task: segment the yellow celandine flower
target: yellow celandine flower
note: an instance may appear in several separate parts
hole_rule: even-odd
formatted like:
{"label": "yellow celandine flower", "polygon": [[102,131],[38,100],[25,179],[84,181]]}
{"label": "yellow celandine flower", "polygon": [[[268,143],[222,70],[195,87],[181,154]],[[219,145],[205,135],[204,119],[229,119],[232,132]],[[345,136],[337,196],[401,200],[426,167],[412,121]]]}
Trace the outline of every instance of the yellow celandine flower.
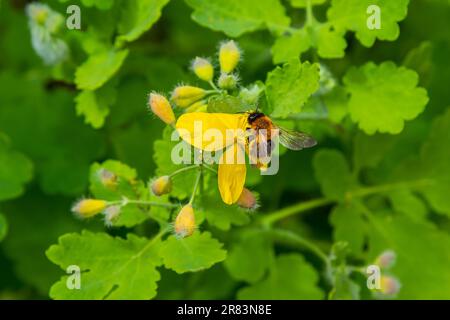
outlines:
{"label": "yellow celandine flower", "polygon": [[83,199],[79,201],[72,207],[72,211],[79,216],[83,218],[87,218],[92,217],[100,213],[107,208],[108,202],[104,200],[94,199]]}
{"label": "yellow celandine flower", "polygon": [[221,71],[225,73],[229,73],[233,71],[236,67],[240,59],[241,55],[239,48],[233,40],[224,43],[220,46],[219,53],[219,60]]}
{"label": "yellow celandine flower", "polygon": [[208,59],[197,57],[193,61],[192,65],[192,69],[199,79],[203,80],[207,82],[213,81],[212,80],[214,75],[214,71],[213,67],[211,63]]}
{"label": "yellow celandine flower", "polygon": [[[218,186],[223,201],[227,204],[232,204],[237,202],[242,193],[244,187],[246,176],[245,151],[245,130],[247,123],[247,116],[243,114],[209,113],[197,112],[184,114],[179,117],[176,124],[176,128],[181,138],[188,143],[199,149],[210,152],[224,150],[219,161],[218,172]],[[209,137],[203,133],[210,130],[216,130],[221,133],[220,137],[215,136]],[[199,133],[195,123],[201,123],[201,131]]]}
{"label": "yellow celandine flower", "polygon": [[172,93],[171,100],[178,106],[184,108],[189,106],[201,99],[206,95],[206,91],[201,88],[193,86],[184,85],[176,87]]}

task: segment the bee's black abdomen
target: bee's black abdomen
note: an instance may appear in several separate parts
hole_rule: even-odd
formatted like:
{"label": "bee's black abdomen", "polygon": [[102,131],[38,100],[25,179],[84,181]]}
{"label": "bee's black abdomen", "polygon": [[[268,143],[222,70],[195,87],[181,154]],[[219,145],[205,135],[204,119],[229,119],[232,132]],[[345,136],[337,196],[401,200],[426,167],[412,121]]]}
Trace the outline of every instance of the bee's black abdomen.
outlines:
{"label": "bee's black abdomen", "polygon": [[258,112],[254,112],[252,113],[248,116],[248,120],[247,120],[249,124],[251,124],[255,121],[261,117],[265,116],[264,115],[263,113]]}

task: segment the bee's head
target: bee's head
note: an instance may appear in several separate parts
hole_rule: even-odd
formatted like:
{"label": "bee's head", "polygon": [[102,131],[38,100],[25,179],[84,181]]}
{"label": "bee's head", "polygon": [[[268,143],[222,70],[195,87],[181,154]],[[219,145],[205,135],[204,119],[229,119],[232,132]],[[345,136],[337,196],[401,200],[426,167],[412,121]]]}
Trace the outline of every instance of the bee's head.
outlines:
{"label": "bee's head", "polygon": [[254,121],[263,116],[264,116],[264,114],[260,112],[254,111],[256,112],[251,112],[248,117],[248,120],[249,124],[253,123]]}

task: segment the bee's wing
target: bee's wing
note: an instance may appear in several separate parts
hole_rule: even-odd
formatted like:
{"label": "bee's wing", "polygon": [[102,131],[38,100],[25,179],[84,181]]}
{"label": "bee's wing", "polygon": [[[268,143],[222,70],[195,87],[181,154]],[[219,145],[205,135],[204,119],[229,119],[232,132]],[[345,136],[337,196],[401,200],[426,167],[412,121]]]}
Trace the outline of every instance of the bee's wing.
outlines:
{"label": "bee's wing", "polygon": [[208,113],[204,112],[194,112],[181,115],[176,122],[176,128],[181,138],[188,143],[199,149],[206,151],[215,151],[220,150],[234,143],[236,137],[232,134],[227,134],[227,129],[232,131],[238,129],[245,130],[247,115],[245,114]]}
{"label": "bee's wing", "polygon": [[317,144],[316,140],[307,134],[302,132],[277,127],[279,130],[279,140],[282,145],[289,149],[294,150],[301,150],[305,148],[309,148],[314,146]]}

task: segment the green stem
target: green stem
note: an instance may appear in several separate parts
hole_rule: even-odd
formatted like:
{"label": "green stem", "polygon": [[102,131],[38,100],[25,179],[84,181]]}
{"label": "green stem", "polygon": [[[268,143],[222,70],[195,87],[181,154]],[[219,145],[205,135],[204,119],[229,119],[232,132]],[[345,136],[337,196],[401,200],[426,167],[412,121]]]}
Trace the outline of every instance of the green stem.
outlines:
{"label": "green stem", "polygon": [[222,91],[216,86],[212,80],[210,81],[209,82],[210,85],[214,90],[215,91],[219,93]]}
{"label": "green stem", "polygon": [[124,200],[120,200],[108,202],[108,205],[126,205],[130,204],[145,205],[162,207],[171,208],[177,208],[178,206],[177,204],[165,203],[161,203],[150,201],[138,200],[134,200],[126,199]]}
{"label": "green stem", "polygon": [[290,244],[304,248],[315,254],[325,265],[329,265],[329,259],[327,255],[320,248],[310,241],[302,237],[291,231],[282,229],[269,229],[264,231],[274,239],[274,240],[285,243]]}
{"label": "green stem", "polygon": [[315,19],[313,13],[312,7],[311,0],[307,0],[306,15],[306,26],[311,26],[315,21]]}
{"label": "green stem", "polygon": [[195,183],[192,194],[190,199],[189,204],[192,205],[195,198],[200,181],[200,179],[202,175],[202,171],[200,170],[199,169]]}
{"label": "green stem", "polygon": [[218,173],[218,171],[208,165],[204,164],[203,163],[203,167],[207,169],[216,174]]}
{"label": "green stem", "polygon": [[171,177],[171,178],[180,173],[191,170],[195,168],[197,168],[200,166],[198,165],[192,165],[190,166],[184,167],[179,169],[175,171],[171,174],[168,176]]}
{"label": "green stem", "polygon": [[261,224],[268,226],[272,225],[275,222],[295,214],[300,213],[312,209],[322,206],[325,206],[334,202],[332,200],[325,198],[318,198],[320,199],[315,199],[300,203],[281,209],[270,214],[265,216],[260,220]]}
{"label": "green stem", "polygon": [[387,192],[389,191],[401,189],[406,188],[419,188],[428,186],[432,185],[435,181],[428,179],[419,179],[421,180],[416,180],[405,182],[392,183],[388,184],[366,187],[346,192],[346,199],[350,200],[353,198],[358,198],[363,197],[374,194]]}
{"label": "green stem", "polygon": [[[277,221],[302,212],[319,207],[328,205],[335,202],[335,200],[324,198],[319,198],[299,203],[276,211],[261,218],[260,223],[267,226],[271,225]],[[345,195],[346,200],[349,201],[354,198],[361,198],[370,195],[405,188],[419,188],[433,184],[433,180],[426,179],[395,183],[362,188],[352,191],[348,191]]]}

